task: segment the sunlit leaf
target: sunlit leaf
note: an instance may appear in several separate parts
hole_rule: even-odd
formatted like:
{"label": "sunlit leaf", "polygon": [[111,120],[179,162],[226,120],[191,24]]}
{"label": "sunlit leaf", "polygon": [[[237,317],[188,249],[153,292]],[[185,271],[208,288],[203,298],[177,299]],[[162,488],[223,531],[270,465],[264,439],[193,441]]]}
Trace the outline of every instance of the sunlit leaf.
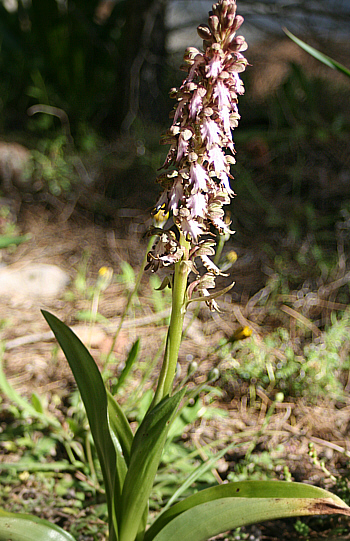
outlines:
{"label": "sunlit leaf", "polygon": [[119,504],[122,490],[121,481],[116,475],[117,467],[117,456],[114,444],[109,430],[107,402],[107,393],[99,370],[94,360],[86,348],[73,331],[57,318],[46,311],[41,311],[55,335],[67,359],[77,384],[85,407],[91,431],[95,444],[100,463],[105,485],[106,494],[109,511],[110,529],[111,540],[115,534],[113,525],[115,518],[114,514],[113,499]]}
{"label": "sunlit leaf", "polygon": [[0,541],[75,541],[73,537],[56,525],[31,515],[10,513],[0,509]]}
{"label": "sunlit leaf", "polygon": [[119,443],[121,451],[124,457],[126,463],[128,466],[130,459],[130,452],[133,439],[133,434],[129,423],[122,409],[109,391],[107,389],[108,409],[110,429],[115,436]]}
{"label": "sunlit leaf", "polygon": [[282,28],[288,37],[309,54],[315,58],[331,68],[341,72],[350,77],[350,70],[343,65],[317,50],[304,42],[295,36],[289,31],[285,28]]}
{"label": "sunlit leaf", "polygon": [[[239,499],[246,503],[248,498],[247,506],[251,511],[261,499],[270,500],[269,506],[274,506],[274,501],[278,499],[286,499],[291,502],[298,501],[305,499],[326,500],[331,499],[331,505],[344,510],[346,515],[350,510],[340,498],[320,488],[300,483],[293,483],[278,481],[246,481],[224,484],[203,490],[178,503],[160,515],[145,534],[144,541],[158,540],[158,533],[166,529],[166,525],[176,521],[174,519],[181,518],[187,511],[190,517],[196,507],[219,500],[223,503],[226,498],[233,499],[229,507],[231,514],[236,525],[218,531],[218,533],[237,527],[274,518],[299,515],[294,510],[298,506],[293,502],[293,515],[286,514],[288,506],[281,508],[284,514],[264,518],[260,515],[256,518],[248,512],[247,516],[250,521],[246,522],[246,517],[241,512],[236,516],[235,507]],[[260,503],[257,509],[266,509]],[[305,512],[300,514],[318,514]],[[195,536],[191,541],[198,541]],[[213,533],[204,539],[217,534]]]}
{"label": "sunlit leaf", "polygon": [[139,529],[140,523],[144,514],[165,443],[169,427],[184,394],[185,390],[183,390],[173,396],[164,398],[159,404],[147,413],[136,433],[132,445],[130,462],[124,485],[122,496],[122,509],[119,541],[134,541]]}
{"label": "sunlit leaf", "polygon": [[119,377],[118,381],[113,390],[115,395],[117,392],[124,383],[128,376],[134,364],[138,357],[140,348],[140,339],[137,339],[134,343],[129,353],[123,369]]}
{"label": "sunlit leaf", "polygon": [[339,513],[350,515],[350,509],[337,504],[330,498],[250,498],[232,498],[224,498],[204,503],[186,511],[171,521],[154,537],[152,541],[206,541],[210,538],[223,532],[247,525],[280,518],[310,515],[321,515]]}

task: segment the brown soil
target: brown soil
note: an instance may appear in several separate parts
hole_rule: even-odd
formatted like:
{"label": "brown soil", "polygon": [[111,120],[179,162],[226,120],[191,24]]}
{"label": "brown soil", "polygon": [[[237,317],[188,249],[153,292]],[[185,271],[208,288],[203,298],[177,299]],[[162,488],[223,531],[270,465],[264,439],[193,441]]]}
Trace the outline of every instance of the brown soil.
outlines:
{"label": "brown soil", "polygon": [[[89,286],[95,282],[99,268],[104,265],[112,267],[116,275],[120,273],[120,262],[127,261],[138,270],[143,256],[144,244],[140,234],[142,219],[147,220],[147,216],[141,213],[137,220],[132,218],[108,228],[94,224],[74,214],[68,221],[39,206],[22,207],[18,223],[21,233],[31,233],[31,239],[13,251],[3,251],[2,260],[6,265],[23,266],[33,262],[52,263],[68,272],[72,280],[73,299],[45,299],[16,297],[0,299],[1,320],[5,322],[0,336],[5,345],[4,370],[9,381],[20,395],[30,397],[33,391],[48,398],[49,404],[54,395],[63,401],[74,386],[72,375],[61,353],[57,354],[53,339],[47,337],[47,325],[40,313],[40,309],[51,311],[70,325],[82,325],[77,319],[77,311],[90,308],[91,302],[74,289],[74,281],[84,260],[88,260],[86,279]],[[315,407],[302,401],[278,404],[269,421],[265,424],[266,414],[272,400],[261,391],[254,405],[249,405],[246,393],[234,395],[226,389],[218,404],[227,411],[227,417],[207,420],[190,427],[182,437],[198,447],[207,442],[224,438],[245,444],[219,461],[215,474],[218,480],[225,479],[234,462],[243,457],[253,440],[257,451],[268,450],[273,458],[283,458],[295,480],[330,487],[334,484],[320,468],[314,465],[308,455],[308,444],[313,442],[320,458],[326,457],[328,466],[334,473],[343,471],[350,452],[349,423],[350,399],[346,404],[322,403]],[[238,262],[233,274],[238,286],[232,294],[219,301],[223,312],[213,315],[203,306],[181,345],[180,361],[182,373],[186,373],[189,356],[198,362],[200,369],[194,380],[197,384],[205,380],[210,369],[219,362],[214,348],[220,338],[231,336],[238,327],[247,323],[258,333],[265,333],[274,324],[262,310],[249,308],[248,299],[264,286],[260,252],[250,252],[242,248]],[[153,358],[166,331],[164,316],[158,317],[153,310],[147,276],[144,277],[139,297],[140,301],[128,318],[114,349],[115,359],[109,369],[118,372],[128,350],[137,337],[141,337],[142,348],[141,357],[145,362]],[[95,325],[91,335],[85,332],[85,339],[91,339],[91,351],[97,362],[101,365],[101,356],[109,351],[117,324],[126,302],[126,290],[120,282],[113,282],[102,296],[98,311],[107,319]],[[265,532],[264,539],[274,539],[274,533]],[[277,468],[276,477],[284,478],[284,471]],[[60,409],[52,405],[51,410],[60,417]],[[12,461],[7,453],[0,461]],[[21,346],[13,340],[23,338]],[[137,375],[131,385],[137,386]]]}

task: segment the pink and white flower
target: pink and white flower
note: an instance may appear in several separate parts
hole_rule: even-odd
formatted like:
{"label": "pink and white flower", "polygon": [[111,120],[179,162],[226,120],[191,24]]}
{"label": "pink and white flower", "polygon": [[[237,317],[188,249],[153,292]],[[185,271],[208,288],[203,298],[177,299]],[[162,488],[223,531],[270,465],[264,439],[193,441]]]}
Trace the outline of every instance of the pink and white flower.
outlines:
{"label": "pink and white flower", "polygon": [[201,190],[206,191],[207,187],[208,173],[201,164],[200,166],[198,163],[192,163],[190,167],[190,178],[193,188],[191,193],[195,193]]}
{"label": "pink and white flower", "polygon": [[[201,236],[210,232],[211,225],[215,227],[221,232],[231,233],[222,207],[229,203],[234,194],[230,186],[230,167],[234,162],[234,143],[232,137],[232,131],[237,125],[240,118],[238,111],[238,96],[244,93],[244,86],[239,75],[246,69],[247,62],[242,53],[248,47],[242,36],[236,36],[236,32],[243,22],[243,17],[236,15],[236,0],[217,0],[213,7],[208,20],[208,25],[200,25],[197,32],[203,40],[203,52],[191,46],[186,50],[184,58],[187,75],[180,88],[171,90],[171,97],[177,99],[172,126],[162,141],[171,145],[162,169],[169,172],[160,174],[158,180],[165,190],[159,200],[173,216],[173,220],[179,231],[190,243],[191,262],[196,256],[197,249],[202,241]],[[149,265],[158,268],[163,261],[166,266],[170,260],[174,260],[174,255],[167,259],[164,250],[171,245],[177,257],[179,253],[171,237],[163,237],[162,253],[149,257]],[[215,273],[209,259],[206,259],[207,277]],[[202,286],[205,293],[209,286]],[[231,152],[226,154],[228,148]]]}
{"label": "pink and white flower", "polygon": [[204,219],[205,219],[206,215],[207,205],[207,200],[205,195],[200,192],[198,192],[188,197],[187,203],[187,208],[189,208],[193,217],[200,217]]}
{"label": "pink and white flower", "polygon": [[206,76],[208,77],[217,78],[221,72],[223,68],[222,60],[220,55],[219,52],[214,52],[213,56],[209,61],[206,67]]}
{"label": "pink and white flower", "polygon": [[209,149],[215,144],[220,144],[219,127],[215,121],[210,118],[204,118],[202,124],[200,128],[201,130],[201,135],[204,142],[205,140]]}

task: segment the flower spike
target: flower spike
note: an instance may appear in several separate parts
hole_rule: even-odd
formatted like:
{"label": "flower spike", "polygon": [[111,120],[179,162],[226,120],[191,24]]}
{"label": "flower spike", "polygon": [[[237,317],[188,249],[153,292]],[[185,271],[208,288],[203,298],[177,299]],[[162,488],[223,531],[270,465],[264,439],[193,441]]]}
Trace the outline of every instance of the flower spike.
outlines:
{"label": "flower spike", "polygon": [[[243,36],[236,36],[236,32],[243,23],[243,17],[236,15],[236,0],[220,0],[212,6],[212,10],[209,14],[208,24],[201,24],[196,31],[203,40],[203,51],[193,47],[188,47],[185,52],[183,70],[188,73],[179,89],[172,89],[170,95],[176,102],[173,113],[173,123],[161,142],[171,145],[157,180],[164,190],[159,199],[157,208],[161,206],[172,215],[177,232],[190,243],[189,253],[196,257],[200,254],[194,247],[201,245],[203,235],[209,235],[212,227],[222,234],[231,234],[222,206],[229,204],[234,193],[230,186],[230,166],[235,162],[234,155],[235,151],[232,132],[237,126],[240,116],[238,110],[238,97],[244,93],[244,86],[239,74],[244,71],[248,63],[242,53],[248,48]],[[163,235],[159,240],[160,245],[149,254],[148,267],[154,271],[163,266],[167,266],[179,259],[181,249],[174,247],[175,241]],[[204,264],[205,268],[214,276],[218,274],[206,254]],[[167,257],[166,249],[172,250]]]}

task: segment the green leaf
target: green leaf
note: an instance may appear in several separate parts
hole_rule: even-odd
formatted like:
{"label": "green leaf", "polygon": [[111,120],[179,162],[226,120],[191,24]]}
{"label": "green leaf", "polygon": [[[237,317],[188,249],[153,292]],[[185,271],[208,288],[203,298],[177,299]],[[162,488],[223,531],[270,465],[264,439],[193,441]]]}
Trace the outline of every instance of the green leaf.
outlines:
{"label": "green leaf", "polygon": [[129,465],[130,457],[130,452],[134,436],[129,423],[122,409],[109,391],[107,389],[108,410],[110,429],[119,443],[121,452],[123,454],[126,464]]}
{"label": "green leaf", "polygon": [[350,508],[337,504],[330,498],[257,498],[253,499],[229,497],[204,503],[186,511],[171,521],[154,537],[152,541],[206,541],[210,538],[231,529],[247,525],[280,518],[309,515],[340,513],[350,515]]}
{"label": "green leaf", "polygon": [[350,70],[343,65],[339,63],[331,58],[315,49],[304,42],[295,36],[285,28],[282,28],[288,37],[309,54],[315,58],[331,68],[341,72],[350,77]]}
{"label": "green leaf", "polygon": [[44,412],[44,408],[41,399],[38,394],[34,392],[31,397],[31,401],[34,408],[38,413],[43,414]]}
{"label": "green leaf", "polygon": [[51,541],[75,541],[73,537],[56,525],[31,515],[10,513],[0,509],[0,541]]}
{"label": "green leaf", "polygon": [[121,373],[117,383],[114,387],[113,391],[115,395],[125,381],[129,373],[138,357],[140,348],[140,339],[137,339],[134,343],[129,353],[124,367]]}
{"label": "green leaf", "polygon": [[[133,434],[127,419],[119,405],[107,389],[108,413],[108,417],[110,432],[115,448],[118,459],[116,463],[116,485],[122,487],[124,483],[130,458],[130,451],[133,438]],[[121,510],[120,505],[120,500],[114,494],[113,507],[115,510],[116,517],[118,517]]]}
{"label": "green leaf", "polygon": [[30,239],[30,235],[20,236],[10,236],[0,235],[0,249],[10,247],[8,246],[14,245],[18,245]]}
{"label": "green leaf", "polygon": [[[222,501],[227,498],[244,499],[249,498],[248,507],[254,508],[256,501],[263,499],[267,499],[272,500],[285,498],[289,500],[310,499],[310,498],[321,499],[331,498],[334,504],[348,509],[342,500],[336,496],[320,488],[300,483],[292,483],[281,481],[246,481],[220,485],[203,490],[193,495],[178,503],[160,515],[145,534],[144,541],[158,540],[158,533],[164,530],[166,526],[182,515],[186,512],[192,512],[195,507],[218,500]],[[236,525],[225,529],[230,529],[252,523],[270,519],[260,518],[250,522],[240,522]],[[245,520],[243,515],[237,515],[241,521]],[[296,516],[283,514],[280,518],[287,516]],[[196,537],[190,541],[197,541]],[[226,530],[220,530],[219,533]],[[230,513],[233,514],[232,508]]]}
{"label": "green leaf", "polygon": [[105,485],[107,503],[109,511],[110,531],[110,539],[114,541],[116,533],[114,526],[114,511],[113,498],[115,498],[115,504],[119,506],[122,491],[121,480],[117,474],[117,455],[109,428],[106,390],[99,370],[94,360],[86,348],[76,335],[66,325],[53,315],[45,311],[41,311],[56,337],[64,353],[72,371],[80,392],[86,411],[91,431],[95,444],[100,463]]}
{"label": "green leaf", "polygon": [[119,541],[134,541],[139,531],[139,527],[146,508],[165,442],[170,424],[185,393],[185,389],[170,397],[166,397],[155,407],[147,412],[135,435],[130,453],[131,457],[128,471],[124,484],[122,496],[122,508]]}

